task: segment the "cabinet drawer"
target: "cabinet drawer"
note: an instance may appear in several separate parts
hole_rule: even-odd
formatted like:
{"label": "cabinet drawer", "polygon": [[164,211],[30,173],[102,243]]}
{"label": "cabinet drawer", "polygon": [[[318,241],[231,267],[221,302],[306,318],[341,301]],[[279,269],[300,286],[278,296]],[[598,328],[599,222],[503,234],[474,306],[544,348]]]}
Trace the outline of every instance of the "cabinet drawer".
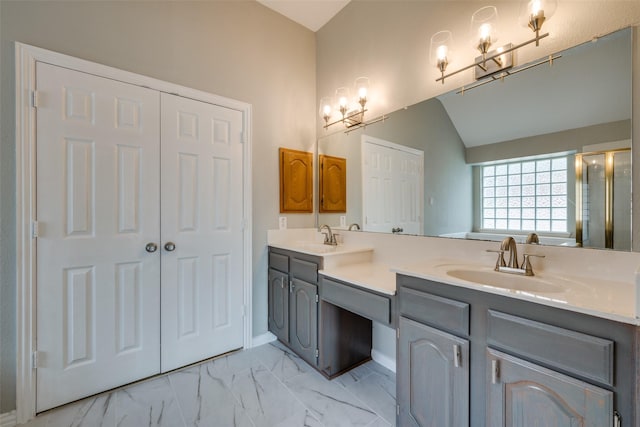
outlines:
{"label": "cabinet drawer", "polygon": [[391,299],[333,281],[324,277],[322,284],[322,299],[334,305],[338,306],[367,318],[387,325],[391,323]]}
{"label": "cabinet drawer", "polygon": [[306,281],[310,283],[317,284],[318,282],[318,264],[313,262],[307,261],[292,257],[290,260],[290,271],[292,276],[299,279]]}
{"label": "cabinet drawer", "polygon": [[487,320],[487,344],[541,363],[554,368],[608,385],[613,386],[614,342],[610,340],[600,338],[492,310],[489,310]]}
{"label": "cabinet drawer", "polygon": [[440,328],[458,335],[469,336],[469,304],[415,290],[409,288],[401,287],[399,299],[400,301],[400,314],[426,324]]}
{"label": "cabinet drawer", "polygon": [[269,252],[269,267],[287,273],[289,272],[289,257],[285,255],[279,254],[280,253]]}

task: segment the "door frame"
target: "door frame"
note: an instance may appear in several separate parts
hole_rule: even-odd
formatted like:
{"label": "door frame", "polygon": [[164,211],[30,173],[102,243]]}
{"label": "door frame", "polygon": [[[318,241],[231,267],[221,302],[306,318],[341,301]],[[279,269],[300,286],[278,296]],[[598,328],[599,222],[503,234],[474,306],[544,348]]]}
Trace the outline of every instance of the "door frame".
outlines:
{"label": "door frame", "polygon": [[36,84],[36,62],[43,62],[123,82],[185,97],[239,111],[243,117],[242,129],[243,157],[243,340],[245,348],[252,348],[252,183],[251,179],[252,149],[252,108],[251,104],[193,89],[25,44],[16,42],[15,47],[16,98],[15,102],[16,162],[16,356],[16,414],[18,423],[24,423],[36,416],[36,370],[37,361],[34,356],[37,335],[36,326],[36,230],[34,226],[36,219],[36,107],[37,103]]}

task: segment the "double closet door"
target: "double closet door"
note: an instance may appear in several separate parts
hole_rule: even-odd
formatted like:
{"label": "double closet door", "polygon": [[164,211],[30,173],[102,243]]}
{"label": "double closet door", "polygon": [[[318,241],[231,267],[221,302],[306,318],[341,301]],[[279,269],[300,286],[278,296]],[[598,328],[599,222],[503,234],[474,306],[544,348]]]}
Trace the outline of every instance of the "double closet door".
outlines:
{"label": "double closet door", "polygon": [[243,277],[242,184],[243,151],[241,143],[242,115],[234,110],[39,62],[37,66],[37,190],[34,196],[37,204],[37,412],[242,347],[243,343]]}

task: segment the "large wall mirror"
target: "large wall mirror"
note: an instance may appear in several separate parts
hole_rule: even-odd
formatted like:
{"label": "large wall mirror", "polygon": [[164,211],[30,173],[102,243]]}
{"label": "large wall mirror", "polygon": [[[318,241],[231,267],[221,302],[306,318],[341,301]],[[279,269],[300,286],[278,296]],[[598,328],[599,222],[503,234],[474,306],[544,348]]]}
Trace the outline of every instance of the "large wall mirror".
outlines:
{"label": "large wall mirror", "polygon": [[506,235],[514,235],[523,242],[532,231],[538,235],[541,244],[549,244],[631,250],[631,181],[632,29],[627,28],[560,52],[554,60],[511,75],[503,80],[490,83],[460,93],[459,89],[388,114],[385,120],[348,133],[340,131],[318,138],[318,153],[346,159],[347,212],[318,214],[318,223],[336,226],[355,223],[366,231],[491,240],[500,240]]}

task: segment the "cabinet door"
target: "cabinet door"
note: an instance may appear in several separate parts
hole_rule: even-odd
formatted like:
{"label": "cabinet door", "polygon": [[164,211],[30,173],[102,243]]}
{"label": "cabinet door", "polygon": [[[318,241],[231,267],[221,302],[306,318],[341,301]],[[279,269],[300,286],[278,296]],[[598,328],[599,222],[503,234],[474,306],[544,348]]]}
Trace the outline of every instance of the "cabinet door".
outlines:
{"label": "cabinet door", "polygon": [[578,426],[591,427],[610,426],[613,418],[613,393],[576,379],[489,348],[487,360],[487,427],[511,426],[516,427],[539,426],[570,427]]}
{"label": "cabinet door", "polygon": [[282,341],[289,343],[289,292],[288,275],[273,269],[269,269],[268,304],[268,320],[269,330]]}
{"label": "cabinet door", "polygon": [[404,318],[400,317],[400,336],[398,344],[399,353],[398,368],[398,403],[400,407],[398,426],[408,426],[469,427],[469,341]]}
{"label": "cabinet door", "polygon": [[290,347],[303,359],[314,366],[317,364],[316,352],[317,346],[317,286],[295,278],[291,280],[290,298]]}

